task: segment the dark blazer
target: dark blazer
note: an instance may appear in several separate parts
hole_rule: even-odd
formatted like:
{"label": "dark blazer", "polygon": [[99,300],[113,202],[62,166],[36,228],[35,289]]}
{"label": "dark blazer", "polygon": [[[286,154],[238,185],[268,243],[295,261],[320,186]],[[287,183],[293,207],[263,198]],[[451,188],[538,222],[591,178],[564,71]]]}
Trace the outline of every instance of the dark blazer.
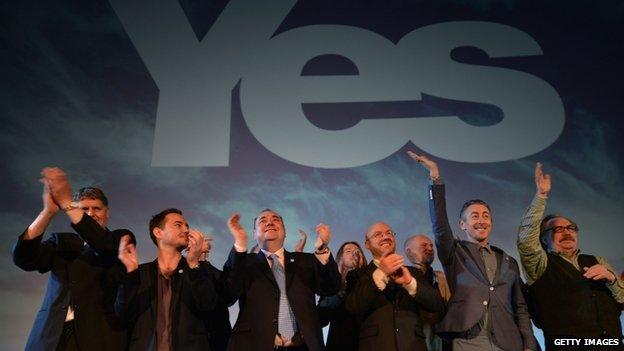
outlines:
{"label": "dark blazer", "polygon": [[207,261],[200,262],[201,267],[208,274],[214,285],[218,298],[216,306],[213,311],[206,316],[205,323],[210,335],[210,346],[212,351],[226,351],[231,331],[231,327],[228,308],[234,301],[226,292],[223,272],[215,267]]}
{"label": "dark blazer", "polygon": [[[126,331],[115,316],[114,309],[114,300],[116,289],[116,275],[118,271],[116,255],[112,256],[104,252],[99,252],[85,242],[75,233],[53,233],[48,239],[42,241],[43,235],[31,240],[23,240],[23,233],[18,239],[13,251],[13,261],[19,267],[27,271],[51,272],[41,308],[36,317],[25,350],[54,350],[58,345],[68,308],[70,303],[74,311],[75,336],[78,344],[83,350],[122,350],[126,341]],[[79,232],[95,230],[117,242],[125,230],[112,231],[102,228],[90,217],[85,215],[79,224],[72,226]]]}
{"label": "dark blazer", "polygon": [[[173,290],[172,301],[172,346],[174,350],[210,350],[209,331],[206,327],[205,319],[211,313],[217,302],[217,296],[211,278],[203,268],[189,269],[186,260],[183,256],[174,274],[171,278]],[[154,261],[140,265],[138,269],[125,275],[119,287],[115,306],[115,310],[120,319],[126,323],[131,330],[128,346],[128,350],[153,350],[156,345],[156,338],[158,271],[158,261]]]}
{"label": "dark blazer", "polygon": [[520,351],[526,348],[536,350],[537,344],[534,338],[526,303],[523,295],[519,269],[516,260],[509,256],[501,249],[491,246],[497,257],[498,264],[494,281],[491,285],[486,274],[483,260],[476,244],[454,238],[448,221],[445,200],[445,189],[443,183],[430,186],[429,209],[439,258],[445,271],[451,293],[445,317],[439,322],[436,331],[447,338],[465,337],[471,328],[475,327],[484,314],[484,306],[488,305],[491,312],[492,340],[497,346],[505,350]]}
{"label": "dark blazer", "polygon": [[431,312],[442,312],[443,308],[442,300],[438,292],[427,282],[419,271],[412,267],[408,267],[412,275],[417,281],[417,289],[416,294],[413,298],[404,288],[390,281],[382,292],[375,284],[372,273],[378,268],[372,260],[368,266],[349,272],[347,276],[347,292],[346,307],[349,312],[363,318],[359,334],[359,350],[364,351],[397,350],[427,350],[420,315],[422,309]]}
{"label": "dark blazer", "polygon": [[347,311],[345,305],[346,295],[346,291],[342,291],[337,294],[330,296],[320,298],[318,302],[317,308],[322,327],[329,325],[327,336],[326,349],[329,351],[342,351],[357,350],[358,346],[359,333],[361,321],[360,317],[352,314]]}
{"label": "dark blazer", "polygon": [[[266,351],[273,350],[277,328],[280,291],[263,251],[256,253],[238,253],[233,248],[224,267],[224,272],[227,277],[227,287],[238,300],[240,311],[230,339],[228,350],[253,350]],[[321,264],[314,254],[284,251],[287,295],[299,329],[309,351],[319,351],[323,349],[323,339],[318,315],[316,311],[315,294],[323,296],[336,294],[340,287],[340,276],[336,263],[331,255],[326,265]]]}

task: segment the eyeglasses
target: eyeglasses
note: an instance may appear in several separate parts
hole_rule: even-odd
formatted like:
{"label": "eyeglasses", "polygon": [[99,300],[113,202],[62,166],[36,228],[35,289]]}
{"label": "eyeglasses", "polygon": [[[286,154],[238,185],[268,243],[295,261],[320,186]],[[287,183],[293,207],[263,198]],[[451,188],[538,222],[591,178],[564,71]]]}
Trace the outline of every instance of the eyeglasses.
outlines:
{"label": "eyeglasses", "polygon": [[369,239],[373,238],[377,240],[381,239],[386,236],[392,237],[396,236],[396,233],[392,231],[380,232],[382,231],[376,231],[378,232],[374,232],[370,237],[367,238]]}
{"label": "eyeglasses", "polygon": [[577,225],[573,224],[569,224],[571,225],[563,226],[554,226],[550,228],[545,229],[544,231],[551,231],[554,233],[562,233],[567,230],[569,232],[576,232],[579,230],[578,229]]}

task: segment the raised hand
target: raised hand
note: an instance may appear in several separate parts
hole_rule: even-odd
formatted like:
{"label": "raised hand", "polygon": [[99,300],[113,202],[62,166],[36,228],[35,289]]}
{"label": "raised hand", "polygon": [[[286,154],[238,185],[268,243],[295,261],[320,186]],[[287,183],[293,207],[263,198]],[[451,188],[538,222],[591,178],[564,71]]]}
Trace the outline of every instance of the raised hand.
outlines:
{"label": "raised hand", "polygon": [[315,250],[317,251],[321,251],[326,250],[324,249],[328,247],[329,242],[331,238],[331,231],[328,225],[324,224],[325,223],[321,223],[316,226],[315,230],[317,234],[317,238],[315,242]]}
{"label": "raised hand", "polygon": [[394,274],[402,274],[397,272],[399,270],[404,266],[404,258],[396,253],[391,253],[386,255],[381,258],[379,264],[379,268],[386,276],[390,276]]}
{"label": "raised hand", "polygon": [[551,178],[550,174],[545,174],[543,171],[541,162],[537,162],[535,169],[535,181],[537,194],[540,196],[545,197],[547,196],[551,189]]}
{"label": "raised hand", "polygon": [[616,276],[604,266],[599,264],[597,264],[590,267],[582,267],[585,272],[583,275],[585,278],[598,281],[606,281],[612,284],[616,280]]}
{"label": "raised hand", "polygon": [[66,174],[62,169],[55,167],[46,167],[41,171],[42,176],[49,189],[50,194],[54,202],[61,208],[67,207],[72,201],[72,190]]}
{"label": "raised hand", "polygon": [[411,158],[419,163],[429,171],[431,180],[432,179],[438,179],[440,176],[439,169],[436,163],[424,155],[419,155],[411,151],[407,151],[407,153],[410,157]]}
{"label": "raised hand", "polygon": [[201,250],[201,254],[199,258],[200,261],[207,261],[208,259],[211,248],[211,245],[212,237],[208,235],[209,236],[204,236],[202,245]]}
{"label": "raised hand", "polygon": [[59,207],[54,201],[50,194],[49,187],[44,177],[40,180],[42,184],[43,182],[43,192],[42,196],[43,204],[43,211],[52,215],[56,214],[59,210],[60,209]]}
{"label": "raised hand", "polygon": [[186,259],[189,266],[191,267],[198,266],[200,257],[202,255],[202,251],[204,239],[204,235],[199,230],[195,229],[189,229],[189,241],[187,249],[187,255]]}
{"label": "raised hand", "polygon": [[294,251],[297,252],[303,252],[304,250],[305,245],[307,241],[307,232],[306,234],[303,230],[299,229],[298,231],[300,235],[300,239],[299,240],[295,246]]}
{"label": "raised hand", "polygon": [[245,230],[240,223],[240,215],[237,213],[233,213],[229,218],[227,223],[230,231],[235,241],[235,245],[243,248],[247,247],[248,236]]}
{"label": "raised hand", "polygon": [[130,235],[124,235],[120,240],[118,252],[118,258],[126,268],[127,272],[129,273],[137,269],[139,265],[138,262],[138,258],[135,245],[131,243],[131,239]]}

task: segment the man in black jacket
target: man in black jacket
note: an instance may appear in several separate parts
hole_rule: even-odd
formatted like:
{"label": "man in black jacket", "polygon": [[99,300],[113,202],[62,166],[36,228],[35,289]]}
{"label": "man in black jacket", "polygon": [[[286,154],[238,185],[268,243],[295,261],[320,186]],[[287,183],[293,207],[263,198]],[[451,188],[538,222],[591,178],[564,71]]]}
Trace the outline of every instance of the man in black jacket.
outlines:
{"label": "man in black jacket", "polygon": [[259,253],[246,253],[247,234],[239,222],[241,217],[234,213],[227,222],[235,242],[229,258],[224,268],[230,293],[238,299],[240,311],[230,339],[228,350],[241,351],[251,350],[268,351],[273,350],[320,351],[324,349],[320,323],[315,304],[315,294],[326,296],[336,294],[340,286],[340,277],[336,264],[328,248],[331,233],[328,226],[320,223],[316,229],[318,234],[314,254],[286,251],[283,247],[286,233],[281,216],[273,210],[267,209],[260,213],[254,221],[254,235],[261,249]]}
{"label": "man in black jacket", "polygon": [[[122,350],[126,341],[126,332],[115,316],[113,305],[116,288],[115,274],[117,262],[115,246],[121,235],[127,232],[123,230],[111,232],[106,228],[109,212],[107,198],[100,189],[91,187],[80,189],[72,202],[72,193],[65,173],[57,168],[47,168],[42,171],[44,187],[43,196],[43,210],[19,238],[13,252],[13,259],[16,265],[27,271],[51,272],[41,309],[35,320],[25,350]],[[62,209],[71,220],[73,227],[83,238],[73,233],[54,233],[46,240],[42,242],[43,234],[53,218]],[[89,240],[94,234],[112,243],[113,250],[108,250]],[[49,193],[52,187],[55,197]]]}
{"label": "man in black jacket", "polygon": [[[205,323],[205,317],[215,308],[217,297],[211,277],[200,266],[199,259],[202,250],[203,234],[196,230],[190,229],[181,211],[174,209],[167,209],[153,216],[150,222],[150,236],[158,248],[158,255],[155,261],[139,265],[134,245],[130,243],[129,237],[123,236],[119,248],[119,260],[124,264],[127,273],[119,287],[115,308],[117,314],[131,329],[128,350],[210,350],[210,335]],[[180,252],[188,247],[188,253],[185,259]]]}
{"label": "man in black jacket", "polygon": [[362,319],[359,335],[359,351],[400,350],[427,351],[420,314],[422,309],[436,313],[442,312],[443,306],[440,295],[415,268],[405,266],[404,258],[396,253],[395,234],[387,223],[377,222],[370,226],[365,235],[365,245],[374,258],[367,266],[351,272],[347,275],[347,289],[346,310]]}

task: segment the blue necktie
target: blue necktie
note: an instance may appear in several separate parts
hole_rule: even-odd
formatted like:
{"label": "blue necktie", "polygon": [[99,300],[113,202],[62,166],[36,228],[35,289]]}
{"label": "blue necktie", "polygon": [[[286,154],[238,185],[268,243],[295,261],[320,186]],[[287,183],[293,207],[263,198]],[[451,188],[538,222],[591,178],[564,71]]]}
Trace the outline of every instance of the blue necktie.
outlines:
{"label": "blue necktie", "polygon": [[270,254],[269,258],[272,262],[271,269],[280,290],[280,299],[278,317],[278,333],[286,340],[291,340],[296,331],[296,326],[295,317],[289,304],[286,292],[285,276],[284,269],[280,263],[278,257],[274,254]]}

